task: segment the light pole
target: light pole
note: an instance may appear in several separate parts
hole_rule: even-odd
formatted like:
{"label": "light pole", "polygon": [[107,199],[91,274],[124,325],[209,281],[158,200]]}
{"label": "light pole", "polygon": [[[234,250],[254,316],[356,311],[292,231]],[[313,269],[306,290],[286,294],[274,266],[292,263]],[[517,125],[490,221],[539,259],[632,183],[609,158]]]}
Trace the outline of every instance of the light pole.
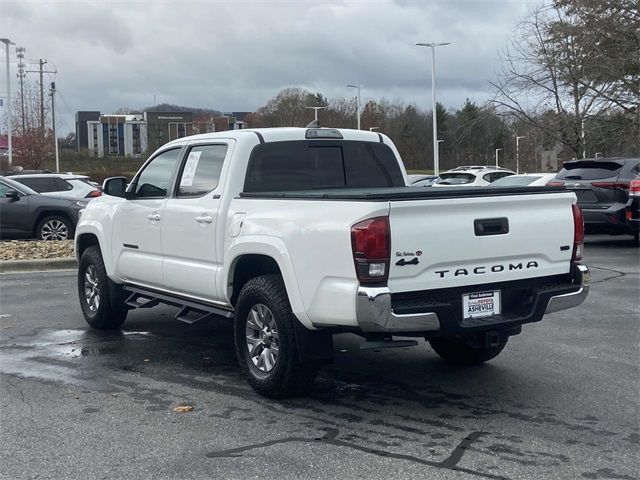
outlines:
{"label": "light pole", "polygon": [[444,142],[444,139],[439,139],[437,140],[438,152],[438,160],[439,158],[439,149],[440,143]]}
{"label": "light pole", "polygon": [[305,107],[308,109],[313,109],[314,111],[314,118],[317,123],[318,121],[318,110],[329,108],[326,106],[321,106],[319,107]]}
{"label": "light pole", "polygon": [[16,45],[7,38],[0,38],[0,42],[4,43],[6,48],[6,66],[7,88],[7,107],[8,117],[7,121],[8,129],[8,163],[10,167],[12,164],[12,114],[10,82],[10,70],[9,47],[11,45]]}
{"label": "light pole", "polygon": [[426,46],[431,48],[432,54],[432,102],[433,134],[434,168],[434,174],[439,175],[439,156],[437,138],[437,119],[436,106],[435,65],[435,47],[450,45],[450,42],[436,43],[432,42],[430,43],[417,43],[416,46]]}
{"label": "light pole", "polygon": [[345,86],[352,88],[356,88],[357,90],[357,129],[360,130],[361,128],[361,89],[364,85],[355,85],[349,84]]}
{"label": "light pole", "polygon": [[56,173],[59,173],[59,160],[58,145],[58,141],[56,133],[55,114],[55,99],[56,87],[55,82],[51,82],[50,91],[51,98],[52,116],[52,131],[54,140],[55,158],[56,169]]}
{"label": "light pole", "polygon": [[525,138],[525,136],[516,136],[516,173],[519,174],[519,140]]}
{"label": "light pole", "polygon": [[498,156],[499,158],[499,152],[503,150],[502,148],[499,148],[495,149],[495,166],[498,167],[499,167]]}

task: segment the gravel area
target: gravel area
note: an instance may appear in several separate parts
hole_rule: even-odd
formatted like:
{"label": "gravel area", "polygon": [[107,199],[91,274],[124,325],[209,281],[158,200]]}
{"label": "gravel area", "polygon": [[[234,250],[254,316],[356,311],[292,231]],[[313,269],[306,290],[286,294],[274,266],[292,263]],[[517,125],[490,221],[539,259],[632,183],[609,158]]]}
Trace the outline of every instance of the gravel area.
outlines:
{"label": "gravel area", "polygon": [[7,260],[52,259],[73,257],[73,240],[61,241],[34,241],[13,240],[9,241],[4,241],[0,242],[0,261]]}

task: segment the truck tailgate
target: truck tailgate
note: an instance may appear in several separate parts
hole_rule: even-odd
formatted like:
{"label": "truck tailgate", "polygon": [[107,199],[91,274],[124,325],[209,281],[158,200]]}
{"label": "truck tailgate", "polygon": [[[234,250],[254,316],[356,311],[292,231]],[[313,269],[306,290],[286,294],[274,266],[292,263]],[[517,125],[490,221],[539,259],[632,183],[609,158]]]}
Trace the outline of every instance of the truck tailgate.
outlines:
{"label": "truck tailgate", "polygon": [[575,197],[568,193],[539,194],[422,199],[390,202],[391,261],[388,285],[392,293],[477,285],[569,273],[574,233],[572,207]]}

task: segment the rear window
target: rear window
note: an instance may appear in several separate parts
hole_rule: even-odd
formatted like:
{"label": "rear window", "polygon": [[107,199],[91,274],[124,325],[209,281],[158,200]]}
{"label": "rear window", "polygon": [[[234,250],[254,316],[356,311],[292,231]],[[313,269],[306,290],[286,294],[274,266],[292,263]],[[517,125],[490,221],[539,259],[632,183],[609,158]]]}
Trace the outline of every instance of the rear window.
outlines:
{"label": "rear window", "polygon": [[523,177],[515,176],[508,176],[499,179],[490,184],[490,186],[526,186],[541,178],[541,176],[521,176]]}
{"label": "rear window", "polygon": [[622,169],[623,165],[619,163],[611,161],[577,161],[573,162],[568,162],[564,163],[563,168],[558,174],[556,178],[561,179],[588,180],[610,178],[618,175]]}
{"label": "rear window", "polygon": [[380,143],[347,141],[324,141],[296,141],[263,143],[254,148],[248,165],[244,188],[244,192],[262,192],[349,188],[370,188],[404,186],[404,179],[396,158],[388,146]]}
{"label": "rear window", "polygon": [[444,173],[440,174],[440,178],[435,181],[435,183],[447,185],[459,185],[471,183],[475,181],[476,177],[474,174],[466,173],[462,173],[453,172],[449,173]]}

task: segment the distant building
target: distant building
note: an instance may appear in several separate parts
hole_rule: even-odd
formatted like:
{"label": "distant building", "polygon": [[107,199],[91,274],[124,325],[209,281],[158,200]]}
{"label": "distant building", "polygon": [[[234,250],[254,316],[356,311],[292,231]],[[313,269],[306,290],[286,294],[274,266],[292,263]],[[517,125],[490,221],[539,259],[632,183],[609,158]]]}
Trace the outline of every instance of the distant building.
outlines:
{"label": "distant building", "polygon": [[87,122],[92,121],[99,121],[100,115],[100,111],[80,111],[75,114],[76,128],[76,139],[77,149],[89,149],[89,144],[88,127]]}
{"label": "distant building", "polygon": [[170,141],[190,135],[210,132],[242,129],[246,127],[245,118],[250,112],[234,112],[218,117],[203,115],[195,117],[193,112],[169,112],[147,111],[142,114],[121,115],[117,114],[102,114],[98,111],[78,111],[76,115],[76,139],[78,149],[88,149],[92,156],[100,157],[109,156],[127,156],[136,157],[155,150]]}
{"label": "distant building", "polygon": [[147,125],[148,139],[148,146],[150,151],[154,151],[161,146],[166,143],[173,140],[194,134],[193,127],[193,122],[194,116],[192,112],[164,112],[148,111],[144,113],[144,119]]}

